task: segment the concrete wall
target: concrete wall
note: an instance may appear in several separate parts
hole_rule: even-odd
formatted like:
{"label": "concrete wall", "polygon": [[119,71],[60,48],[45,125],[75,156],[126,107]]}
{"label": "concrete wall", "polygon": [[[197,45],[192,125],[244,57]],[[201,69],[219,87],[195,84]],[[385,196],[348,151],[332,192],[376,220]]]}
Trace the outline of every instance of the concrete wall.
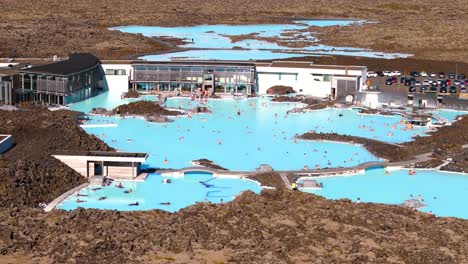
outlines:
{"label": "concrete wall", "polygon": [[[102,64],[101,66],[104,72],[104,80],[103,84],[105,90],[109,90],[110,95],[120,96],[124,93],[128,91],[129,83],[130,78],[132,73],[132,68],[130,64]],[[125,75],[117,75],[107,74],[109,70],[125,70]]]}
{"label": "concrete wall", "polygon": [[[90,161],[94,157],[89,157],[90,160],[83,159],[81,155],[80,157],[76,156],[57,155],[53,157],[55,157],[65,164],[79,173],[86,178],[89,171],[89,177],[94,176],[95,163],[101,164],[101,161]],[[140,172],[141,163],[135,161],[133,170],[131,165],[125,166],[105,165],[102,169],[102,174],[105,176],[110,176],[118,178],[131,179],[137,177]],[[117,161],[113,163],[118,163]],[[106,162],[103,163],[106,164]]]}
{"label": "concrete wall", "polygon": [[132,179],[139,175],[139,167],[136,163],[132,173],[132,167],[109,166],[105,166],[105,171],[106,169],[107,176],[110,176],[118,178],[128,179]]}
{"label": "concrete wall", "polygon": [[1,154],[9,150],[13,145],[13,137],[10,135],[0,135],[0,138],[7,137],[3,139],[0,139],[0,154]]}
{"label": "concrete wall", "polygon": [[[357,90],[362,90],[367,79],[366,74],[367,70],[364,66],[362,70],[331,69],[321,68],[299,68],[279,67],[257,66],[258,88],[259,94],[265,94],[270,87],[278,85],[291,86],[297,93],[319,97],[327,97],[332,94],[332,87],[336,88],[336,80],[340,78],[351,79],[355,80],[359,77],[361,77],[357,86]],[[348,77],[341,77],[335,75],[348,75]],[[333,86],[333,82],[335,79],[335,86]]]}
{"label": "concrete wall", "polygon": [[[56,156],[56,158],[60,160],[60,161],[76,171],[82,175],[82,176],[87,177],[87,162],[86,160],[82,160],[76,159],[72,156],[59,156],[61,157]],[[90,165],[90,177],[93,176],[94,169]]]}

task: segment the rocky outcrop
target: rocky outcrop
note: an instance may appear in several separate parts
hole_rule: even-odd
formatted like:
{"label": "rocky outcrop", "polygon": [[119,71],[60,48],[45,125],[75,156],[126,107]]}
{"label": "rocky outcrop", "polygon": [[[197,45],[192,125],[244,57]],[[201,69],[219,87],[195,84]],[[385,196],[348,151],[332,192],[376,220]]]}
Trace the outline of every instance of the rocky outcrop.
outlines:
{"label": "rocky outcrop", "polygon": [[123,97],[126,98],[138,98],[142,96],[140,95],[143,95],[138,92],[131,90],[129,91],[125,93],[124,93]]}
{"label": "rocky outcrop", "polygon": [[0,207],[37,207],[39,203],[47,203],[62,193],[82,183],[85,179],[73,170],[51,156],[61,151],[108,150],[113,150],[95,136],[88,134],[79,127],[78,120],[80,115],[75,112],[61,110],[52,112],[38,107],[11,112],[5,111],[0,111],[0,134],[4,133],[13,135],[15,142],[15,146],[7,152],[0,156]]}
{"label": "rocky outcrop", "polygon": [[115,114],[128,115],[151,116],[173,116],[182,115],[183,113],[179,111],[172,110],[168,110],[155,102],[147,101],[138,101],[116,107],[111,111]]}
{"label": "rocky outcrop", "polygon": [[295,90],[291,87],[290,86],[276,85],[277,86],[273,86],[268,89],[267,90],[267,94],[272,94],[283,95],[296,93]]}
{"label": "rocky outcrop", "polygon": [[227,170],[227,169],[218,165],[212,161],[207,159],[199,159],[197,160],[193,160],[192,163],[196,166],[200,166],[216,170]]}
{"label": "rocky outcrop", "polygon": [[285,189],[285,185],[279,174],[275,172],[266,172],[257,174],[249,175],[248,174],[247,178],[254,180],[258,182],[263,186],[265,186],[272,187],[279,190],[280,189]]}
{"label": "rocky outcrop", "polygon": [[399,206],[366,203],[356,204],[348,200],[328,200],[311,194],[290,191],[268,190],[259,195],[247,191],[231,203],[220,204],[200,203],[173,213],[159,211],[123,212],[104,210],[87,210],[79,209],[70,212],[56,211],[47,214],[37,210],[0,210],[0,225],[2,232],[0,239],[0,253],[9,256],[20,253],[41,260],[48,258],[47,263],[245,263],[429,263],[465,263],[468,258],[468,221],[454,218],[439,218]]}

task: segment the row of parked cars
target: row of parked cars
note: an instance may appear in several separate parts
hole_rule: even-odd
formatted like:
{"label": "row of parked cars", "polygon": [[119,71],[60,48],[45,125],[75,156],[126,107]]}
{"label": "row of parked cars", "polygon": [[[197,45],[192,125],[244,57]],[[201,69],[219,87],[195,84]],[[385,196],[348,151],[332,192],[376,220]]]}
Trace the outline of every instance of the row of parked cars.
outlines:
{"label": "row of parked cars", "polygon": [[[438,80],[430,79],[426,79],[422,81],[418,80],[414,77],[401,77],[399,81],[405,85],[405,86],[409,86],[408,91],[412,93],[416,92],[416,87],[419,87],[419,90],[421,93],[426,92],[455,93],[459,91],[463,93],[467,93],[468,80],[457,80],[459,79],[453,81],[449,79],[436,79]],[[398,78],[394,76],[386,79],[386,85],[391,85],[398,82]]]}
{"label": "row of parked cars", "polygon": [[[369,71],[368,70],[367,75],[368,78],[373,77],[385,77],[385,76],[389,77],[402,76],[401,72],[397,71]],[[412,71],[411,73],[410,71],[410,76],[415,77],[428,77],[428,76],[432,78],[445,78],[445,75],[446,76],[444,72],[440,72],[437,74],[434,72],[428,73],[424,71],[419,72],[417,71]],[[465,74],[461,73],[457,75],[458,74],[452,73],[448,73],[447,76],[450,79],[458,79],[462,80],[466,78]]]}

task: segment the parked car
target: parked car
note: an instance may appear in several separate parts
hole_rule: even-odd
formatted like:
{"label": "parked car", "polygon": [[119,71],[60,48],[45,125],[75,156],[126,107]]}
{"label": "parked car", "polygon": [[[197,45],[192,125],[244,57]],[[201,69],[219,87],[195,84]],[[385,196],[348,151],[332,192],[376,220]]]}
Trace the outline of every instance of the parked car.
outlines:
{"label": "parked car", "polygon": [[383,71],[383,75],[386,76],[391,76],[391,72],[389,71]]}
{"label": "parked car", "polygon": [[441,86],[439,92],[442,93],[447,93],[447,89],[446,86]]}
{"label": "parked car", "polygon": [[385,76],[382,71],[378,71],[374,72],[379,76],[377,77],[381,77]]}
{"label": "parked car", "polygon": [[390,74],[390,76],[401,76],[401,72],[397,71],[392,71]]}
{"label": "parked car", "polygon": [[431,86],[430,89],[431,92],[437,92],[437,87],[435,86]]}
{"label": "parked car", "polygon": [[393,76],[394,77],[391,77],[393,83],[397,83],[398,81],[397,77]]}
{"label": "parked car", "polygon": [[451,85],[451,80],[450,79],[446,79],[445,81],[447,86]]}
{"label": "parked car", "polygon": [[419,77],[420,75],[420,73],[416,71],[412,71],[411,73],[410,71],[410,76],[415,77]]}
{"label": "parked car", "polygon": [[367,73],[367,77],[378,77],[378,74],[376,72],[372,71],[368,71]]}
{"label": "parked car", "polygon": [[466,78],[465,74],[461,73],[459,74],[458,74],[457,78],[461,80]]}
{"label": "parked car", "polygon": [[420,86],[421,84],[422,83],[418,80],[417,80],[413,83],[417,86]]}
{"label": "parked car", "polygon": [[461,93],[467,93],[467,91],[466,87],[461,87],[460,90]]}
{"label": "parked car", "polygon": [[437,77],[436,73],[432,72],[429,74],[430,77],[435,78]]}
{"label": "parked car", "polygon": [[426,79],[423,81],[423,85],[430,85],[431,83],[432,82],[428,82],[430,81]]}
{"label": "parked car", "polygon": [[448,76],[449,79],[455,79],[456,76],[455,73],[449,73]]}
{"label": "parked car", "polygon": [[439,72],[438,75],[439,78],[445,78],[445,73],[443,72]]}
{"label": "parked car", "polygon": [[389,79],[386,79],[385,84],[388,85],[392,85],[393,83],[392,79],[391,78],[387,78]]}
{"label": "parked car", "polygon": [[400,83],[405,83],[406,81],[406,77],[404,76],[400,78]]}
{"label": "parked car", "polygon": [[456,85],[460,85],[461,81],[457,79],[457,80],[454,81],[455,86]]}
{"label": "parked car", "polygon": [[406,79],[404,84],[405,86],[409,86],[413,84],[410,79]]}
{"label": "parked car", "polygon": [[457,89],[456,86],[450,86],[449,91],[451,93],[457,93]]}
{"label": "parked car", "polygon": [[409,92],[410,93],[414,93],[416,90],[414,86],[409,86],[408,90]]}
{"label": "parked car", "polygon": [[425,71],[421,71],[423,72],[420,72],[420,76],[423,77],[427,77],[428,76],[426,72]]}
{"label": "parked car", "polygon": [[420,88],[420,92],[423,93],[427,90],[427,87],[425,86],[421,86]]}

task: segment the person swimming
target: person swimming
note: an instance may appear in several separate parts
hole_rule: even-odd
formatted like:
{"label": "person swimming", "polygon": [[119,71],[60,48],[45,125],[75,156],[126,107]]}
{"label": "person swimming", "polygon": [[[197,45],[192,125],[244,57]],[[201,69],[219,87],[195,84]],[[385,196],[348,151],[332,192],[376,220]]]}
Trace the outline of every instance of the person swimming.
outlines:
{"label": "person swimming", "polygon": [[133,191],[130,187],[130,189],[124,191],[125,194],[128,194],[133,192]]}
{"label": "person swimming", "polygon": [[139,204],[139,202],[137,201],[133,203],[128,204],[130,205],[128,206],[138,206]]}
{"label": "person swimming", "polygon": [[162,202],[158,204],[163,205],[164,205],[168,206],[172,203],[168,202]]}
{"label": "person swimming", "polygon": [[166,164],[168,163],[168,160],[166,156],[163,162],[165,163],[163,164]]}
{"label": "person swimming", "polygon": [[89,195],[83,194],[78,193],[77,196],[80,197],[85,197]]}
{"label": "person swimming", "polygon": [[92,191],[95,191],[103,189],[99,187],[97,188],[92,188]]}
{"label": "person swimming", "polygon": [[100,197],[98,200],[101,201],[107,199],[107,197],[105,196]]}
{"label": "person swimming", "polygon": [[172,182],[171,179],[165,178],[164,180],[163,178],[163,183],[166,184],[170,184]]}
{"label": "person swimming", "polygon": [[118,185],[115,186],[118,188],[122,188],[120,189],[124,188],[124,187],[120,181]]}
{"label": "person swimming", "polygon": [[77,198],[76,203],[81,203],[86,202],[86,200],[82,200],[78,199]]}

